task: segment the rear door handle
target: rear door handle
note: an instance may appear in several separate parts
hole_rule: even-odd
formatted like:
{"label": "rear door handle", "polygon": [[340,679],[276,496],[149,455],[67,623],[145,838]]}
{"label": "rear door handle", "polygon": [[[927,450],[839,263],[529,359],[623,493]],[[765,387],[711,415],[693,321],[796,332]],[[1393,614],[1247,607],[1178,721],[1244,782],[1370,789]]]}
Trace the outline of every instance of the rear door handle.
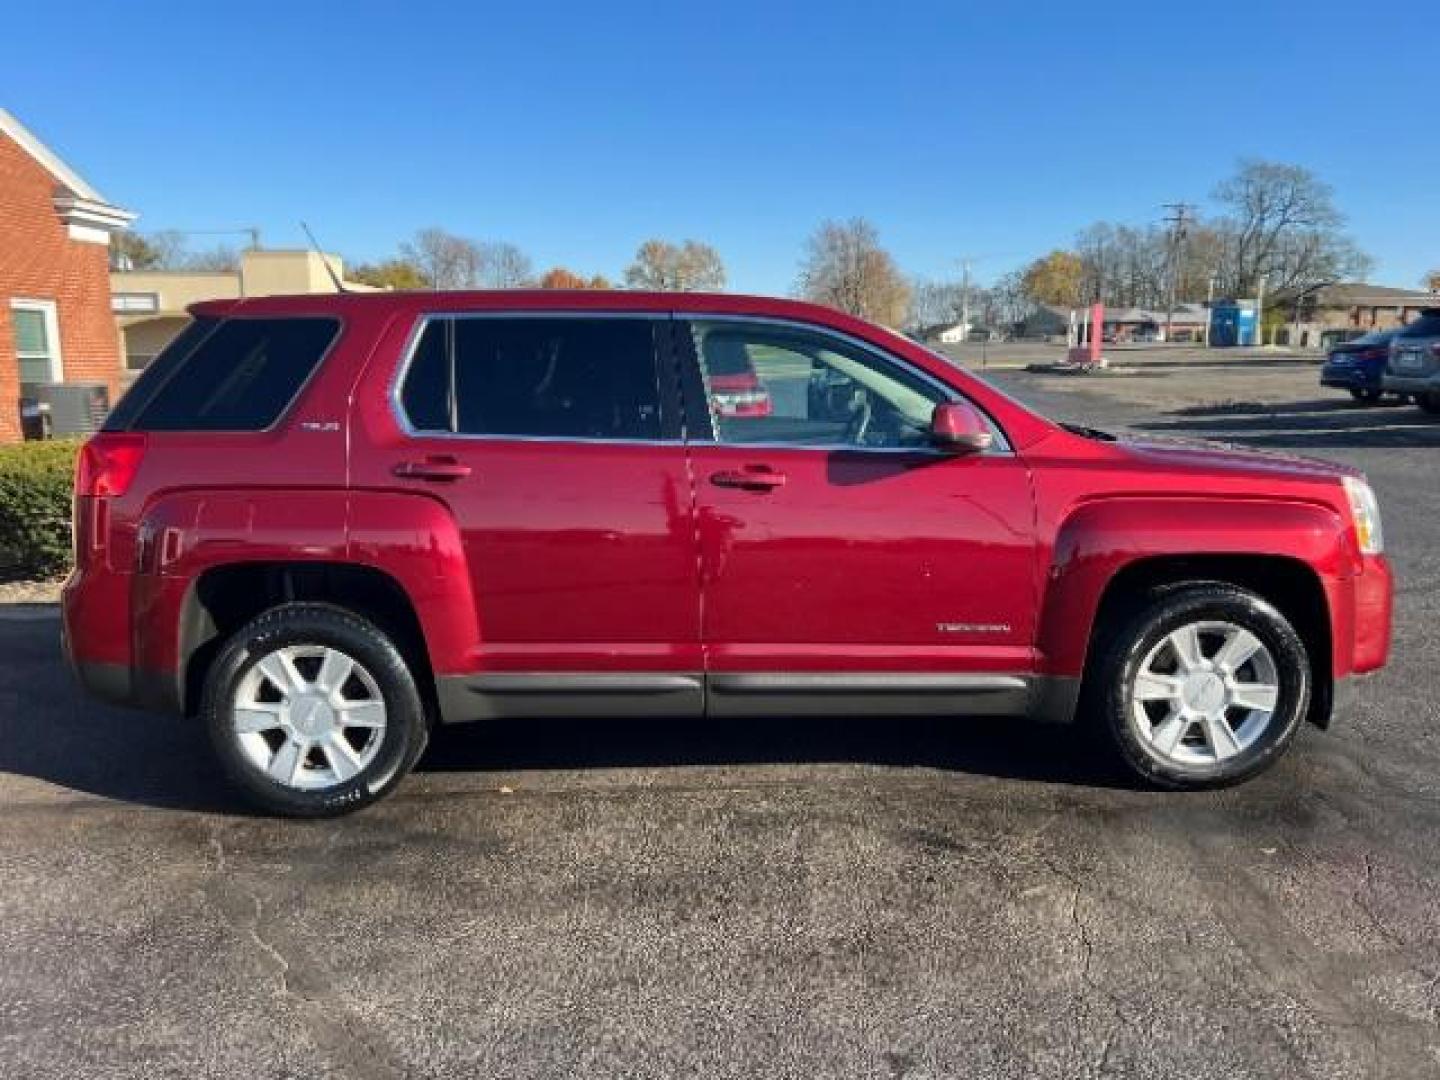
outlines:
{"label": "rear door handle", "polygon": [[394,466],[393,473],[399,478],[446,482],[451,482],[468,477],[472,472],[471,467],[451,457],[436,457],[417,461],[402,462]]}
{"label": "rear door handle", "polygon": [[739,470],[722,470],[712,474],[710,480],[715,486],[756,491],[768,491],[783,486],[786,482],[786,475],[763,465],[748,465]]}

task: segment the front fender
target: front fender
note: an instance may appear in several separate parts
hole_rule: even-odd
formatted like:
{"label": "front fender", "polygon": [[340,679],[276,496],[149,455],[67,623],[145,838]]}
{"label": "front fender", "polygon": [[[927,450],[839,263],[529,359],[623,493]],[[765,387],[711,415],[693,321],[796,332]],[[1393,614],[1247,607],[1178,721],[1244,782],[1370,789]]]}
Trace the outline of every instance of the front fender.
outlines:
{"label": "front fender", "polygon": [[1335,607],[1350,604],[1350,591],[1341,585],[1359,569],[1359,557],[1344,521],[1329,507],[1304,502],[1212,497],[1115,497],[1082,504],[1064,519],[1057,530],[1045,584],[1036,644],[1047,674],[1069,678],[1082,676],[1098,609],[1107,586],[1123,568],[1148,558],[1186,556],[1270,556],[1302,563],[1318,576],[1329,604],[1332,623],[1346,614]]}

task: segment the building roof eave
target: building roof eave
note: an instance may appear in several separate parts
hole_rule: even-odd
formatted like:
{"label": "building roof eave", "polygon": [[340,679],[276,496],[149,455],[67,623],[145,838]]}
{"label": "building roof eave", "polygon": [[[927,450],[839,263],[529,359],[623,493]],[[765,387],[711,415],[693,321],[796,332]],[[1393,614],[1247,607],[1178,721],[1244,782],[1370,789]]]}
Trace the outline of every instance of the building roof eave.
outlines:
{"label": "building roof eave", "polygon": [[24,152],[49,173],[56,182],[55,209],[74,234],[78,231],[88,239],[126,228],[138,215],[113,204],[69,166],[7,110],[0,106],[0,133],[15,142]]}
{"label": "building roof eave", "polygon": [[68,225],[86,226],[112,232],[125,229],[136,219],[137,214],[105,202],[88,199],[62,192],[54,197],[54,206],[58,215]]}

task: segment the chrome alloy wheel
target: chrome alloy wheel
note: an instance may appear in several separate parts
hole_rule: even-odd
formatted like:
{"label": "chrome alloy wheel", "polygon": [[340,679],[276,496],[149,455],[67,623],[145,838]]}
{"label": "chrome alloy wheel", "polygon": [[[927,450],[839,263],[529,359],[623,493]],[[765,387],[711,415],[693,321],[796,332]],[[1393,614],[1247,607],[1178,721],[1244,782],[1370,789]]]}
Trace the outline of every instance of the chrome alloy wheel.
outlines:
{"label": "chrome alloy wheel", "polygon": [[1274,656],[1257,635],[1236,624],[1218,621],[1202,621],[1181,626],[1160,640],[1140,664],[1130,692],[1132,719],[1141,737],[1155,755],[1178,765],[1214,765],[1243,752],[1259,739],[1272,722],[1280,697],[1279,676]]}
{"label": "chrome alloy wheel", "polygon": [[291,789],[312,791],[334,787],[353,779],[375,759],[383,741],[387,719],[384,699],[373,676],[355,658],[328,646],[298,645],[275,649],[250,667],[238,685],[231,711],[231,723],[243,754],[262,774]]}

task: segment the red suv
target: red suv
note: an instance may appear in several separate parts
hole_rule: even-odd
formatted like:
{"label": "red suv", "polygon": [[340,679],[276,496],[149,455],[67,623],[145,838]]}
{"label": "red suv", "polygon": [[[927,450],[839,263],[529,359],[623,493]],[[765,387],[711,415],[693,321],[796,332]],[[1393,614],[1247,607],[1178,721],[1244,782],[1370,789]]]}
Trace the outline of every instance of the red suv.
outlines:
{"label": "red suv", "polygon": [[[782,300],[688,294],[508,292],[260,298],[197,304],[194,322],[145,372],[82,453],[76,496],[77,567],[65,589],[66,646],[85,685],[107,699],[201,717],[230,776],[265,808],[297,816],[341,813],[385,795],[418,759],[432,722],[556,716],[1000,715],[1063,723],[1084,717],[1143,779],[1176,788],[1234,783],[1274,763],[1306,719],[1326,725],[1344,679],[1382,666],[1390,644],[1391,584],[1375,499],[1362,476],[1332,465],[1200,445],[1136,441],[1054,424],[903,337],[823,308]],[[752,371],[764,408],[734,408],[732,378]]]}

